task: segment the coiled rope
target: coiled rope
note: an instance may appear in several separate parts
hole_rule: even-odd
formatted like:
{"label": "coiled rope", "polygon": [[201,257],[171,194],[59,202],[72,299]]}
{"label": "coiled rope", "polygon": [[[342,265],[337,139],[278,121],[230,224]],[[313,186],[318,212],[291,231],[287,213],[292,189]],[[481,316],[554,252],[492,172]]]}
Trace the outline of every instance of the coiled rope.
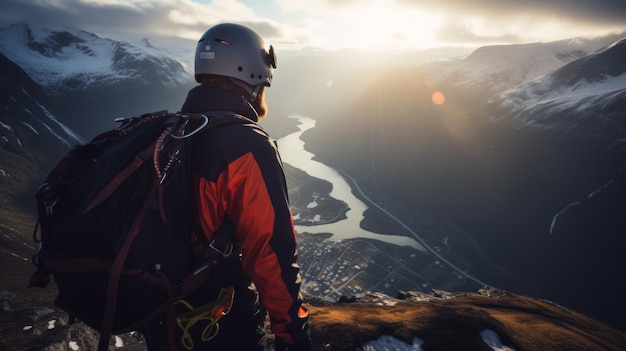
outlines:
{"label": "coiled rope", "polygon": [[216,300],[208,304],[195,308],[185,300],[177,301],[190,311],[178,314],[176,321],[178,326],[182,329],[183,333],[181,337],[181,342],[187,350],[194,350],[194,341],[189,331],[196,323],[203,320],[208,321],[208,325],[203,330],[201,337],[201,341],[205,342],[214,338],[219,333],[219,326],[218,321],[230,311],[233,303],[235,290],[234,287],[226,287],[221,289]]}

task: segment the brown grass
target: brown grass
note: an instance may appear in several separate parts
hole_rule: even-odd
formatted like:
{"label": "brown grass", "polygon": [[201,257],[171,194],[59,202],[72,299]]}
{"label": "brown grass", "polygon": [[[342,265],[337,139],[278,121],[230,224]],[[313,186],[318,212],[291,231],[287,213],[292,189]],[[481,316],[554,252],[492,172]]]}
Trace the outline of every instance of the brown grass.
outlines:
{"label": "brown grass", "polygon": [[358,303],[328,306],[311,306],[314,350],[351,350],[383,335],[390,335],[411,344],[414,336],[424,341],[422,347],[427,351],[448,350],[492,350],[481,340],[480,332],[490,328],[500,336],[502,343],[518,351],[573,350],[624,350],[626,335],[587,317],[548,302],[507,293],[496,297],[476,295],[464,295],[449,299],[435,299],[425,302],[414,302],[402,301],[394,306],[384,306]]}

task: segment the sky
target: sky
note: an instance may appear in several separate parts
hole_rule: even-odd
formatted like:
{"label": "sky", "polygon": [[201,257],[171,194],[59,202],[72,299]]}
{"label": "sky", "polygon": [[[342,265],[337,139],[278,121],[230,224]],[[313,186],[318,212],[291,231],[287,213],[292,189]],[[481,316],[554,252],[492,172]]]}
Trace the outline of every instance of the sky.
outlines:
{"label": "sky", "polygon": [[59,23],[117,39],[125,35],[148,37],[162,35],[196,40],[210,26],[220,22],[237,22],[251,27],[264,37],[267,42],[282,50],[294,50],[309,48],[324,50],[363,49],[378,51],[393,50],[408,51],[445,46],[465,46],[476,47],[485,45],[523,43],[598,36],[610,33],[626,32],[626,0],[365,0],[95,0],[2,0],[0,4],[0,28],[19,22]]}

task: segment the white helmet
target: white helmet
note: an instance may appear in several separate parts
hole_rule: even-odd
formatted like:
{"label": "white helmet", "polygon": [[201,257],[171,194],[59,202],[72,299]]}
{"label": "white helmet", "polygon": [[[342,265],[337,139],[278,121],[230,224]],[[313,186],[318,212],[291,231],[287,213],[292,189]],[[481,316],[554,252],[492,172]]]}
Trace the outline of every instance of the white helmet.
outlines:
{"label": "white helmet", "polygon": [[202,75],[216,75],[234,78],[238,79],[252,86],[264,85],[270,87],[273,70],[276,66],[276,57],[272,46],[267,50],[263,39],[254,31],[244,26],[230,23],[224,23],[213,26],[204,33],[197,44],[195,59],[195,80],[200,83]]}

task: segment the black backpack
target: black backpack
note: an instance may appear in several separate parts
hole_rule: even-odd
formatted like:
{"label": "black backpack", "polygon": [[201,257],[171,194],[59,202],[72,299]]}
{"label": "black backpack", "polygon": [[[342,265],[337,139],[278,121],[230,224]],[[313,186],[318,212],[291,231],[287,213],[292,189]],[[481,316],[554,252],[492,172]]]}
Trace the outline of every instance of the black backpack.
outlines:
{"label": "black backpack", "polygon": [[[174,303],[194,291],[208,276],[209,268],[231,251],[234,240],[232,225],[223,227],[214,236],[213,242],[209,243],[194,219],[191,166],[191,140],[194,135],[231,123],[254,123],[244,117],[226,112],[188,115],[163,111],[120,120],[121,126],[96,136],[90,143],[74,147],[54,168],[37,193],[38,224],[33,239],[41,244],[34,261],[38,268],[31,279],[30,286],[46,287],[52,275],[59,291],[55,304],[77,319],[100,332],[99,350],[107,350],[111,335],[133,331],[145,323],[167,313],[170,326],[174,324]],[[193,254],[194,244],[205,252],[199,256]]]}

